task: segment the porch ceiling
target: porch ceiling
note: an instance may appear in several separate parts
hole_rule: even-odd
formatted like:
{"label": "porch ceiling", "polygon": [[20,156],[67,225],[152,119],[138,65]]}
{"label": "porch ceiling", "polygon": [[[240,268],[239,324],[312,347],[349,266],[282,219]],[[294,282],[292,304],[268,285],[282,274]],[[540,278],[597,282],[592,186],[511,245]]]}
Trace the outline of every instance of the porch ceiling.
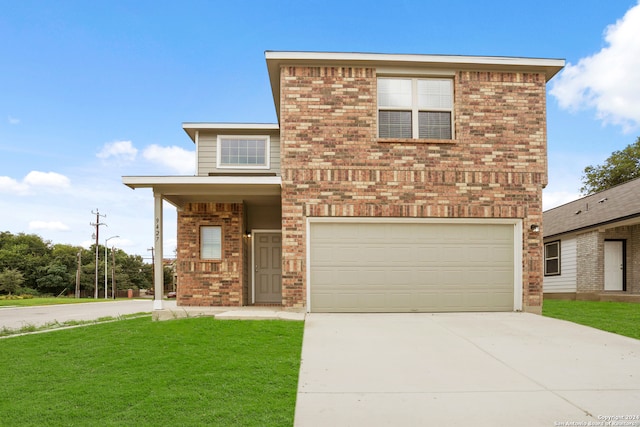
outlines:
{"label": "porch ceiling", "polygon": [[144,188],[151,188],[154,194],[161,194],[163,199],[180,209],[187,203],[198,202],[245,202],[255,205],[274,205],[280,203],[281,187],[281,177],[224,176],[220,177],[202,176],[125,176],[121,178],[124,184],[133,189]]}

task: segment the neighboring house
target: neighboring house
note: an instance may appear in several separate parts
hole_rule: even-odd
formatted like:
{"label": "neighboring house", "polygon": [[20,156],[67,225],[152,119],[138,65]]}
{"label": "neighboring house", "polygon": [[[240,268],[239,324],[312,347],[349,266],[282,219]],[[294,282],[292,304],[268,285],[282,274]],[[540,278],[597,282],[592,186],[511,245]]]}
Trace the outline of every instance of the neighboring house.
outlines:
{"label": "neighboring house", "polygon": [[611,299],[612,295],[618,297],[636,294],[640,297],[640,179],[636,179],[606,190],[580,199],[544,212],[543,226],[545,250],[545,264],[544,293],[546,297],[589,299]]}
{"label": "neighboring house", "polygon": [[[499,57],[267,51],[266,61],[277,114],[278,124],[234,123],[186,123],[182,126],[197,148],[196,176],[122,177],[130,188],[152,188],[155,200],[155,248],[162,251],[162,200],[178,208],[177,299],[179,305],[274,305],[317,312],[541,311],[543,271],[542,242],[542,189],[547,183],[546,108],[546,84],[564,65],[564,60]],[[163,307],[158,289],[155,309]]]}

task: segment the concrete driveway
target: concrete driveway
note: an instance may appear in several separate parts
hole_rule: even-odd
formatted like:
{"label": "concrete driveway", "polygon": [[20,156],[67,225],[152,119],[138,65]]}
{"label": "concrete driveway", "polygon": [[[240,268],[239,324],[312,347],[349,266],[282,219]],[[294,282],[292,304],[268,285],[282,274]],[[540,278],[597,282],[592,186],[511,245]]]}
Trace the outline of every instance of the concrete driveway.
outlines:
{"label": "concrete driveway", "polygon": [[448,313],[444,314],[309,314],[306,320],[295,419],[295,426],[481,426],[514,425],[521,426],[608,425],[640,426],[640,341],[566,322],[525,313]]}

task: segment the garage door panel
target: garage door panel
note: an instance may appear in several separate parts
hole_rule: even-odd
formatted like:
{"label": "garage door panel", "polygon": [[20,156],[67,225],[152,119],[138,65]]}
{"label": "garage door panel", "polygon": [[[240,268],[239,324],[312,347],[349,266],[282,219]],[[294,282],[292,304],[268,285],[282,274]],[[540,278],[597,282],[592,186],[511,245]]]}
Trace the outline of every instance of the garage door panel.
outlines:
{"label": "garage door panel", "polygon": [[310,307],[312,311],[362,312],[461,311],[509,311],[513,309],[514,282],[514,228],[512,224],[357,223],[346,222],[342,223],[311,223],[310,272]]}

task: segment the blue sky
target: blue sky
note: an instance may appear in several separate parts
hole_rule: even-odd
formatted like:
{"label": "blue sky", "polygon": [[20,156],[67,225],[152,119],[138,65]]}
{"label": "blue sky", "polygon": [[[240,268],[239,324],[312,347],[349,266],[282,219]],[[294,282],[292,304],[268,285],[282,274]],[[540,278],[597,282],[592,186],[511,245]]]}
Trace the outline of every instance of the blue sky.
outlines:
{"label": "blue sky", "polygon": [[[99,239],[120,235],[108,243],[148,258],[152,239],[152,192],[130,189],[121,184],[121,175],[173,175],[194,173],[194,145],[180,127],[183,122],[276,122],[275,112],[264,58],[264,50],[328,51],[565,58],[569,66],[549,84],[548,109],[549,184],[544,194],[545,209],[578,198],[582,171],[586,165],[602,163],[610,153],[634,142],[640,133],[640,32],[640,7],[637,0],[579,0],[522,2],[504,1],[244,1],[226,2],[200,1],[0,1],[0,231],[35,233],[55,243],[91,244],[95,208],[106,215]],[[172,255],[175,247],[175,211],[165,208],[165,255]]]}

